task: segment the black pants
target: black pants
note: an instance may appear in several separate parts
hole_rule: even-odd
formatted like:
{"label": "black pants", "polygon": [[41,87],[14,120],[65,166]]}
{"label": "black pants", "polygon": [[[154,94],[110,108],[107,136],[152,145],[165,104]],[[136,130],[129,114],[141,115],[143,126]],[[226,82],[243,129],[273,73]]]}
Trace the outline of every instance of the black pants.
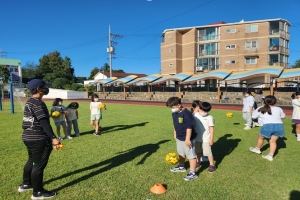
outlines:
{"label": "black pants", "polygon": [[52,149],[53,149],[51,140],[41,140],[37,141],[25,141],[24,144],[26,145],[28,153],[28,160],[25,165],[24,167],[23,178],[23,184],[30,185],[30,183],[33,187],[33,192],[36,192],[43,191],[43,176],[44,170],[47,165]]}

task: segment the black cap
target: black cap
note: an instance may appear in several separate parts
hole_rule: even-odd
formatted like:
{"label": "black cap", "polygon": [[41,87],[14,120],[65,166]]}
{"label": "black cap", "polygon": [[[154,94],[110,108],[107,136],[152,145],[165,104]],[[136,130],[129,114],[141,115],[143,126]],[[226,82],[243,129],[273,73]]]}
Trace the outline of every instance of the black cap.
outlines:
{"label": "black cap", "polygon": [[27,88],[31,90],[38,88],[45,87],[43,86],[48,86],[52,85],[51,83],[42,81],[41,79],[33,79],[27,83]]}

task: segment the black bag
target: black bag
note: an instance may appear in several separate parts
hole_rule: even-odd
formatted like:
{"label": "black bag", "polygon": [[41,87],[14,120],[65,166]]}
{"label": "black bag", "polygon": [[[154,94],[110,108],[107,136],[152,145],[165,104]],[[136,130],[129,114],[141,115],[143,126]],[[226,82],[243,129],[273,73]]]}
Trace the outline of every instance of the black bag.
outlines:
{"label": "black bag", "polygon": [[256,102],[254,100],[253,109],[256,110],[257,108],[258,107]]}

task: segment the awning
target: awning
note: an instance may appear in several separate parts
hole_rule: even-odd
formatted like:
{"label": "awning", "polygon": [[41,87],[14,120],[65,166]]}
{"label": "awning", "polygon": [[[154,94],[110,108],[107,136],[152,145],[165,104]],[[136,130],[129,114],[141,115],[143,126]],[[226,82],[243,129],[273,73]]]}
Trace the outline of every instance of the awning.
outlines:
{"label": "awning", "polygon": [[106,84],[111,82],[117,79],[117,77],[109,77],[111,78],[103,79],[95,82],[101,84]]}
{"label": "awning", "polygon": [[280,80],[282,78],[289,78],[300,77],[300,68],[297,68],[293,69],[284,69],[284,70],[280,76],[279,75]]}
{"label": "awning", "polygon": [[181,82],[185,80],[193,75],[193,73],[179,73],[181,74],[177,74],[169,77],[159,79],[151,83],[151,85],[156,84],[163,83],[169,80],[177,81]]}
{"label": "awning", "polygon": [[157,80],[163,76],[159,74],[154,74],[150,75],[146,77],[138,78],[126,84],[128,85],[137,84],[135,83],[142,82],[146,82],[150,83]]}
{"label": "awning", "polygon": [[211,79],[216,79],[223,80],[227,77],[232,73],[232,70],[218,70],[203,74],[195,75],[191,77],[190,77],[182,82],[182,84],[187,84],[202,80]]}
{"label": "awning", "polygon": [[241,79],[240,80],[246,79],[252,77],[262,76],[267,75],[265,74],[272,76],[270,77],[275,77],[277,78],[282,73],[283,69],[283,67],[279,67],[273,66],[275,67],[268,67],[270,66],[266,67],[249,71],[235,72],[234,72],[229,76],[225,79],[226,81],[231,80]]}
{"label": "awning", "polygon": [[119,83],[119,82],[124,84],[129,83],[129,82],[134,80],[135,79],[139,77],[135,75],[129,75],[129,76],[122,78],[116,80],[112,82],[109,82],[108,85],[114,84],[115,83]]}

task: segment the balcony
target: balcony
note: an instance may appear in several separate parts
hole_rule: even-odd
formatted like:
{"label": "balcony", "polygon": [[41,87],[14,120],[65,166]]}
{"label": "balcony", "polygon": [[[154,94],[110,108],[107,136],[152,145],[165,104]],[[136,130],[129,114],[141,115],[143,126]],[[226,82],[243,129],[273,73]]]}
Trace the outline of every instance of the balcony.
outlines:
{"label": "balcony", "polygon": [[269,46],[269,51],[272,52],[279,52],[283,54],[289,54],[289,49],[282,46],[276,45],[272,45],[274,46]]}
{"label": "balcony", "polygon": [[196,71],[205,71],[218,70],[220,66],[221,65],[216,64],[214,65],[208,65],[196,66]]}
{"label": "balcony", "polygon": [[289,63],[280,62],[276,61],[271,61],[267,64],[270,66],[281,66],[285,68],[289,68]]}
{"label": "balcony", "polygon": [[219,40],[219,35],[210,35],[206,36],[202,36],[198,37],[198,41],[206,41],[215,40]]}
{"label": "balcony", "polygon": [[269,31],[269,35],[280,35],[281,38],[286,38],[284,39],[290,40],[290,33],[287,32],[281,29],[270,29]]}
{"label": "balcony", "polygon": [[216,50],[207,50],[209,51],[205,50],[200,50],[200,52],[198,52],[198,57],[205,56],[216,55],[220,54],[218,52],[220,51]]}

